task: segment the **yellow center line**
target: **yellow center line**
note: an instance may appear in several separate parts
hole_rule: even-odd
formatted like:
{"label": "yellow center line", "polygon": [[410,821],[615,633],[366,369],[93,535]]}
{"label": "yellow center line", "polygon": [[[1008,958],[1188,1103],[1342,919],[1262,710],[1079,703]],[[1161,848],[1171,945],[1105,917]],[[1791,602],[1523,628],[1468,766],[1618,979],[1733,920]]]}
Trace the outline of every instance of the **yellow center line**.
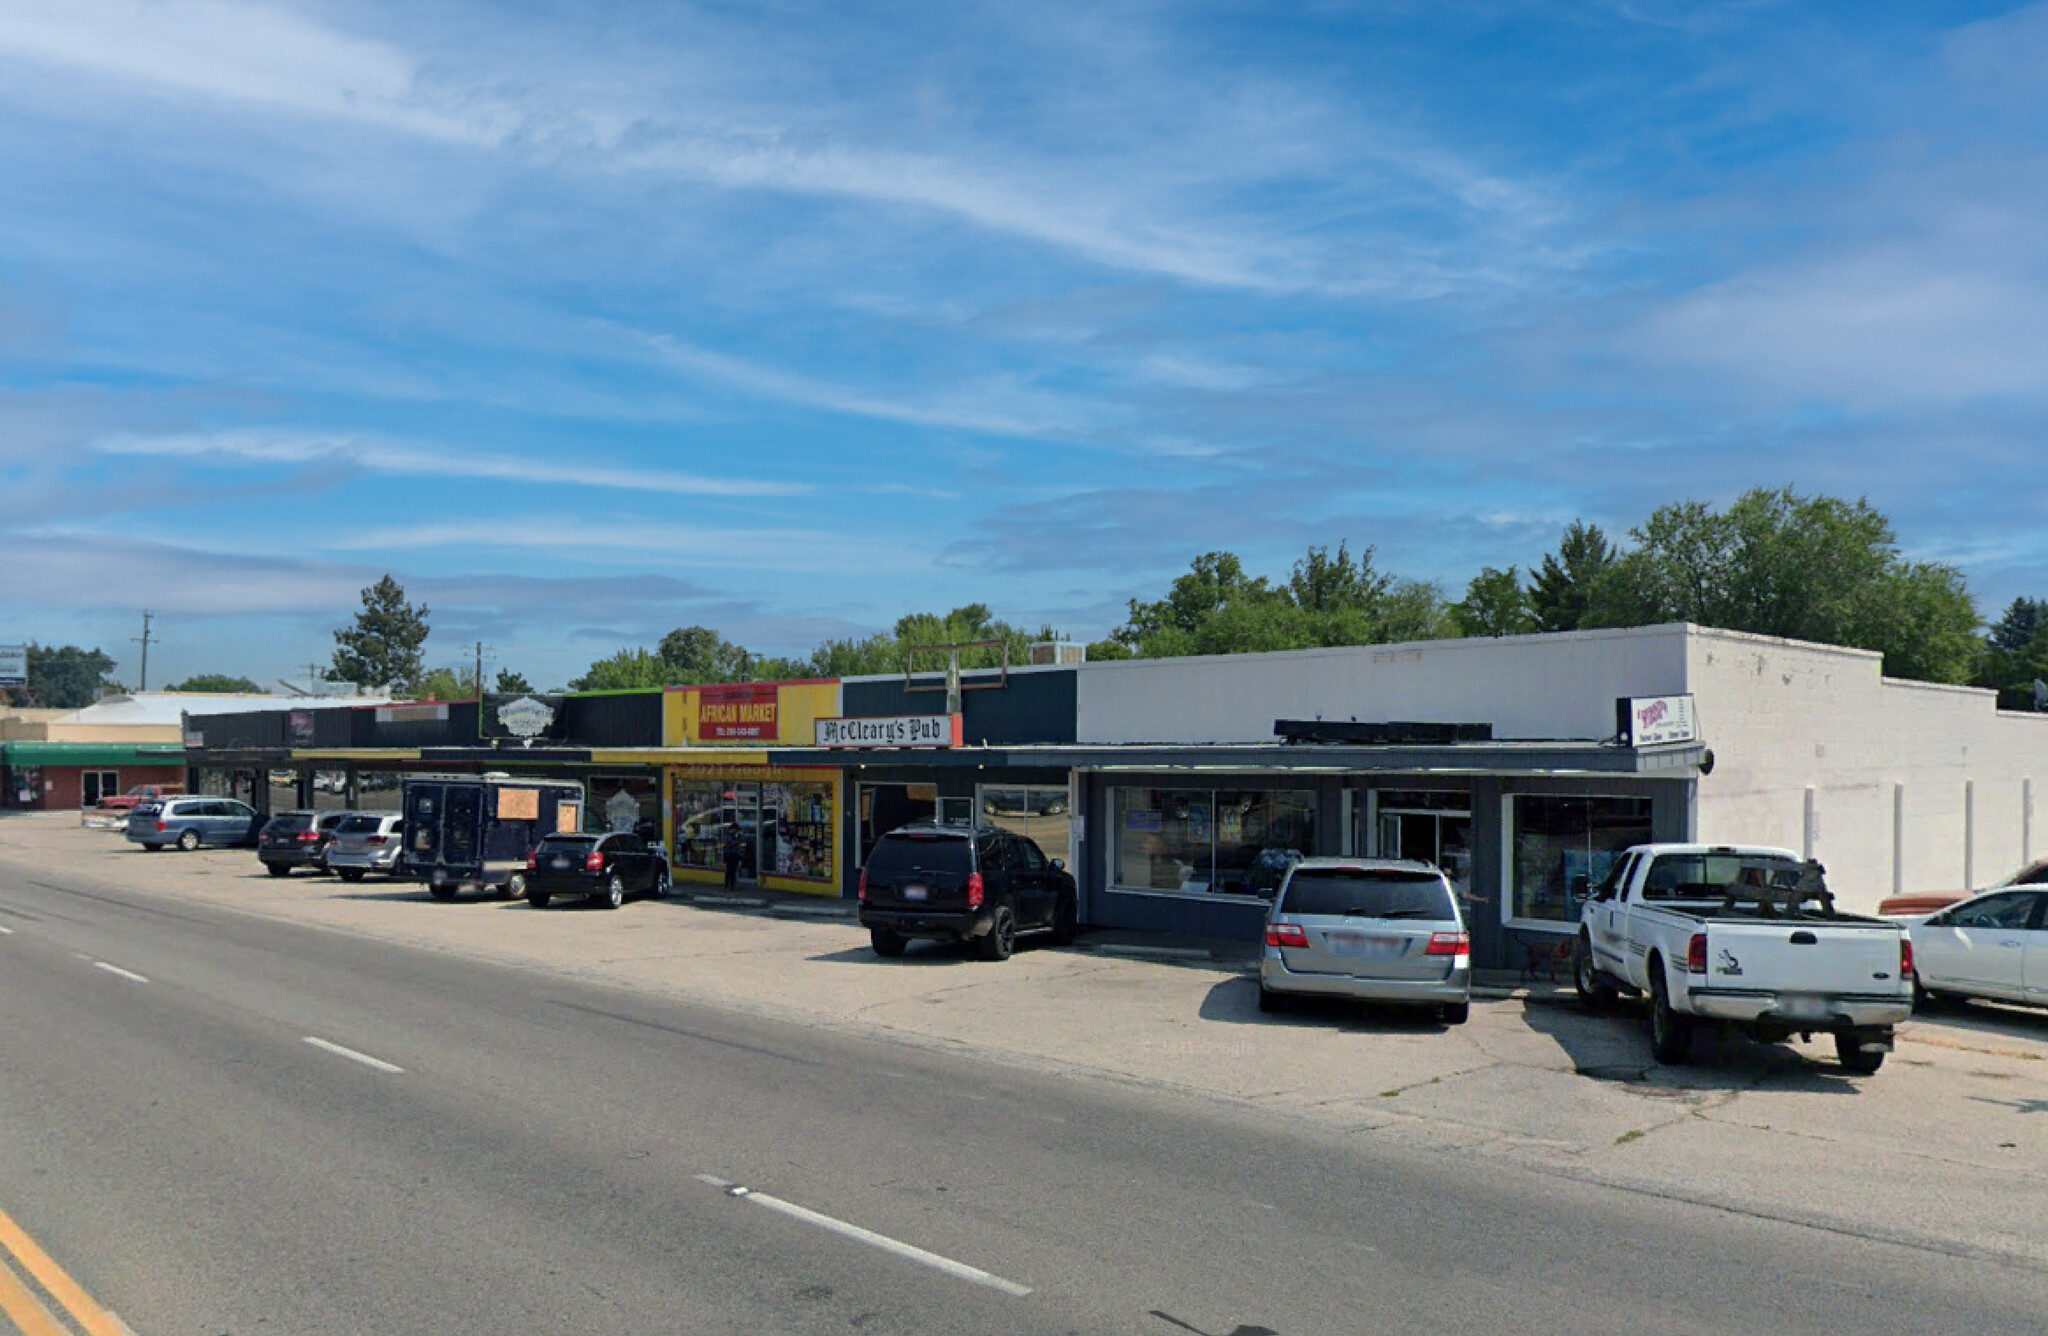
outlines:
{"label": "yellow center line", "polygon": [[13,1322],[21,1336],[69,1336],[49,1315],[45,1306],[24,1284],[4,1261],[0,1261],[0,1314]]}
{"label": "yellow center line", "polygon": [[[0,1245],[92,1336],[127,1336],[120,1324],[95,1301],[4,1212],[0,1210]],[[47,1318],[37,1317],[45,1326],[31,1327],[10,1307],[9,1313],[28,1336],[40,1336],[47,1331],[63,1336],[62,1332],[47,1326]],[[0,1291],[4,1291],[6,1281],[13,1280],[12,1273],[0,1266]]]}

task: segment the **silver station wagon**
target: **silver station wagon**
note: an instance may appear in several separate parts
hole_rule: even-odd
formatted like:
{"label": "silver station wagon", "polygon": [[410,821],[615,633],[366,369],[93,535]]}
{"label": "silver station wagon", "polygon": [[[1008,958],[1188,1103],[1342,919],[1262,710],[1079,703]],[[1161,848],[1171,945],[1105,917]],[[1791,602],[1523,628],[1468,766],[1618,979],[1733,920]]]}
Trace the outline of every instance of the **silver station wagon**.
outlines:
{"label": "silver station wagon", "polygon": [[1453,891],[1441,870],[1422,862],[1342,858],[1313,858],[1294,863],[1277,893],[1267,921],[1260,971],[1260,1004],[1262,1011],[1281,1011],[1294,996],[1317,996],[1433,1007],[1449,1025],[1467,1021],[1471,983],[1470,940]]}

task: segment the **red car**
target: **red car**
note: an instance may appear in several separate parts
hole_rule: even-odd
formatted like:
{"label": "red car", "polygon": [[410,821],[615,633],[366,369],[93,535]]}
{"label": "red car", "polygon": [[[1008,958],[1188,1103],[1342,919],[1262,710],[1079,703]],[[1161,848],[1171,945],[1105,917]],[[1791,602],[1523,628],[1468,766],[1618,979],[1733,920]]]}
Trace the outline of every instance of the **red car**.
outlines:
{"label": "red car", "polygon": [[182,786],[153,785],[135,786],[123,794],[103,796],[96,805],[98,810],[109,811],[130,811],[141,802],[152,802],[165,797],[183,795]]}

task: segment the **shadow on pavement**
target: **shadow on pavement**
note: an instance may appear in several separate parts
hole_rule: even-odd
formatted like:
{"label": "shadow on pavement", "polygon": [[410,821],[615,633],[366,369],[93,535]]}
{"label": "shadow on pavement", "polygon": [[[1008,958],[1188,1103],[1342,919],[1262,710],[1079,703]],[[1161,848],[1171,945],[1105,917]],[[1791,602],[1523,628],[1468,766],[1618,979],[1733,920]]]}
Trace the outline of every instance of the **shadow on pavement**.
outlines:
{"label": "shadow on pavement", "polygon": [[1346,1034],[1421,1034],[1445,1032],[1455,1028],[1445,1024],[1432,1007],[1377,1004],[1334,998],[1304,997],[1291,999],[1287,1009],[1273,1014],[1258,1010],[1259,985],[1255,978],[1238,977],[1218,983],[1207,992],[1198,1011],[1199,1019],[1223,1023],[1296,1028],[1329,1028],[1334,1024]]}
{"label": "shadow on pavement", "polygon": [[1522,1018],[1530,1031],[1551,1038],[1572,1062],[1575,1073],[1588,1079],[1617,1082],[1647,1094],[1769,1089],[1784,1092],[1856,1094],[1862,1078],[1851,1076],[1836,1063],[1831,1043],[1816,1051],[1802,1051],[1793,1045],[1769,1045],[1702,1027],[1695,1031],[1690,1065],[1665,1067],[1652,1058],[1642,1004],[1623,1001],[1595,1013],[1576,1007],[1525,1001]]}
{"label": "shadow on pavement", "polygon": [[1929,1028],[1967,1032],[1986,1036],[2048,1043],[2048,1010],[2037,1010],[1995,1002],[1952,1000],[1944,999],[1916,1012],[1913,1021]]}

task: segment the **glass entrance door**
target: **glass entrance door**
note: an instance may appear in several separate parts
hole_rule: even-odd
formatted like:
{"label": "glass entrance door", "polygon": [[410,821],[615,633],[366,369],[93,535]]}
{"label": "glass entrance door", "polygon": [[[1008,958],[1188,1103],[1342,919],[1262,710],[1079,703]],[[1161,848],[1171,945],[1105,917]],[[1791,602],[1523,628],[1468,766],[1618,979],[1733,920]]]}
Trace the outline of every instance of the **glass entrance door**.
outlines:
{"label": "glass entrance door", "polygon": [[1461,898],[1470,890],[1472,821],[1468,793],[1453,791],[1373,790],[1354,794],[1353,853],[1360,856],[1408,859],[1430,863],[1442,869]]}

